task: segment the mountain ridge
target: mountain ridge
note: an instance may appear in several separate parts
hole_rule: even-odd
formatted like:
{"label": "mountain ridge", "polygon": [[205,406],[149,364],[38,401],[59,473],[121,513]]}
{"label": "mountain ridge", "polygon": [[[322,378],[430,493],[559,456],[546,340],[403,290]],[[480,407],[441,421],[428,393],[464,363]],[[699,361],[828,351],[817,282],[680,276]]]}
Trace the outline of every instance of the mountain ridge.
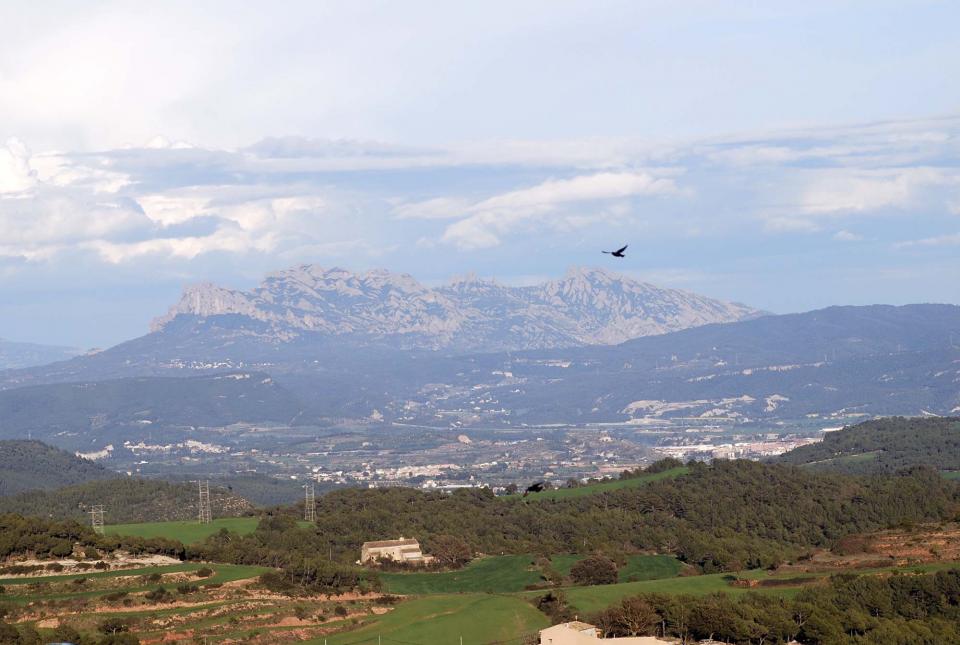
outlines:
{"label": "mountain ridge", "polygon": [[726,302],[689,292],[662,288],[602,269],[573,267],[561,278],[531,286],[512,287],[472,276],[460,277],[433,289],[424,285],[411,276],[378,269],[357,273],[336,267],[328,269],[312,264],[268,274],[258,287],[245,291],[204,283],[186,288],[178,302],[151,323],[151,331],[162,331],[179,316],[241,316],[266,325],[266,329],[237,329],[272,342],[287,342],[308,332],[391,345],[403,349],[451,350],[466,353],[525,350],[600,344],[616,344],[633,338],[670,332],[705,324],[742,320],[764,314],[743,304]]}

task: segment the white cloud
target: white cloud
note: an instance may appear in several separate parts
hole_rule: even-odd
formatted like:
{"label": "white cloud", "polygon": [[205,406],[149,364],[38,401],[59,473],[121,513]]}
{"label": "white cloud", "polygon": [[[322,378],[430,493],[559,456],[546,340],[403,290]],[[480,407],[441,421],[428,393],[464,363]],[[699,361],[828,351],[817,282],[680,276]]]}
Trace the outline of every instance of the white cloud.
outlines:
{"label": "white cloud", "polygon": [[481,201],[467,208],[468,217],[446,227],[442,240],[464,249],[488,248],[499,244],[502,236],[517,230],[539,225],[568,230],[588,225],[598,219],[620,216],[615,208],[592,207],[579,212],[570,212],[563,207],[609,201],[644,195],[658,195],[678,192],[673,179],[654,176],[647,172],[604,172],[559,180],[549,180],[533,187],[507,192]]}
{"label": "white cloud", "polygon": [[895,244],[895,248],[928,247],[953,246],[960,245],[960,233],[948,234],[920,239],[900,242]]}
{"label": "white cloud", "polygon": [[470,201],[460,198],[441,197],[418,202],[402,203],[395,206],[393,212],[398,219],[450,219],[462,216],[470,207]]}
{"label": "white cloud", "polygon": [[929,188],[960,183],[960,174],[936,168],[919,167],[888,170],[842,170],[819,172],[814,180],[804,189],[800,199],[799,207],[805,214],[815,216],[831,216],[839,214],[876,211],[888,208],[903,208],[914,202]]}
{"label": "white cloud", "polygon": [[845,230],[841,230],[834,233],[833,238],[834,240],[848,242],[859,241],[863,239],[862,235]]}
{"label": "white cloud", "polygon": [[26,146],[16,138],[10,138],[3,147],[0,147],[0,195],[8,195],[22,193],[32,188],[36,183],[36,172],[30,167],[30,153]]}

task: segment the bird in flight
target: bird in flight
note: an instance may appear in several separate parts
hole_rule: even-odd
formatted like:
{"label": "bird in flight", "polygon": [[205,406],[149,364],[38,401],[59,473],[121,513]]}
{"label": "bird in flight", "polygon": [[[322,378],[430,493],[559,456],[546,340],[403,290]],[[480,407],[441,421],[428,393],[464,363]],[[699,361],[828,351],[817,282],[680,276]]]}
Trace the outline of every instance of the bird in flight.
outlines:
{"label": "bird in flight", "polygon": [[602,251],[603,253],[612,255],[614,257],[621,258],[625,257],[624,251],[628,248],[628,245],[624,245],[623,247],[617,250],[613,251]]}
{"label": "bird in flight", "polygon": [[546,482],[542,481],[533,484],[528,487],[523,494],[523,497],[525,497],[531,493],[538,493],[543,491],[546,486]]}

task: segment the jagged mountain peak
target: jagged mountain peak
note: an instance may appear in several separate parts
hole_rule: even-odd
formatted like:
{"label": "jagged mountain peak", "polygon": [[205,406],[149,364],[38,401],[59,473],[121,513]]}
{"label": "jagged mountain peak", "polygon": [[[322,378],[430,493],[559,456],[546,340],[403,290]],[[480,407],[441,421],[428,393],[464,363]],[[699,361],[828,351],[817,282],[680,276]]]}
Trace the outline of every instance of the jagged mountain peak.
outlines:
{"label": "jagged mountain peak", "polygon": [[[664,333],[707,323],[730,322],[759,315],[754,309],[684,292],[660,288],[602,268],[572,266],[562,278],[527,287],[510,287],[469,273],[437,288],[426,287],[412,276],[379,268],[357,273],[343,268],[306,264],[270,274],[259,286],[247,291],[223,288],[207,283],[187,288],[178,303],[164,316],[155,320],[152,328],[158,332],[179,316],[207,317],[229,315],[240,316],[239,328],[232,333],[256,335],[277,343],[312,333],[348,337],[355,342],[386,343],[403,348],[440,349],[459,351],[492,351],[617,343],[641,336]],[[242,319],[256,321],[245,329]]]}

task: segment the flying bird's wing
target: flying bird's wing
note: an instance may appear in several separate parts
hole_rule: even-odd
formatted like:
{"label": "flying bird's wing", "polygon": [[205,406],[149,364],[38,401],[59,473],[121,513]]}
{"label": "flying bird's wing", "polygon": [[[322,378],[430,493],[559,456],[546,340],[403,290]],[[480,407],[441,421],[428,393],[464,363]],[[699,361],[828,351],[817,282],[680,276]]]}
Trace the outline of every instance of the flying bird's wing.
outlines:
{"label": "flying bird's wing", "polygon": [[628,247],[628,245],[626,245],[616,251],[616,253],[623,253]]}

